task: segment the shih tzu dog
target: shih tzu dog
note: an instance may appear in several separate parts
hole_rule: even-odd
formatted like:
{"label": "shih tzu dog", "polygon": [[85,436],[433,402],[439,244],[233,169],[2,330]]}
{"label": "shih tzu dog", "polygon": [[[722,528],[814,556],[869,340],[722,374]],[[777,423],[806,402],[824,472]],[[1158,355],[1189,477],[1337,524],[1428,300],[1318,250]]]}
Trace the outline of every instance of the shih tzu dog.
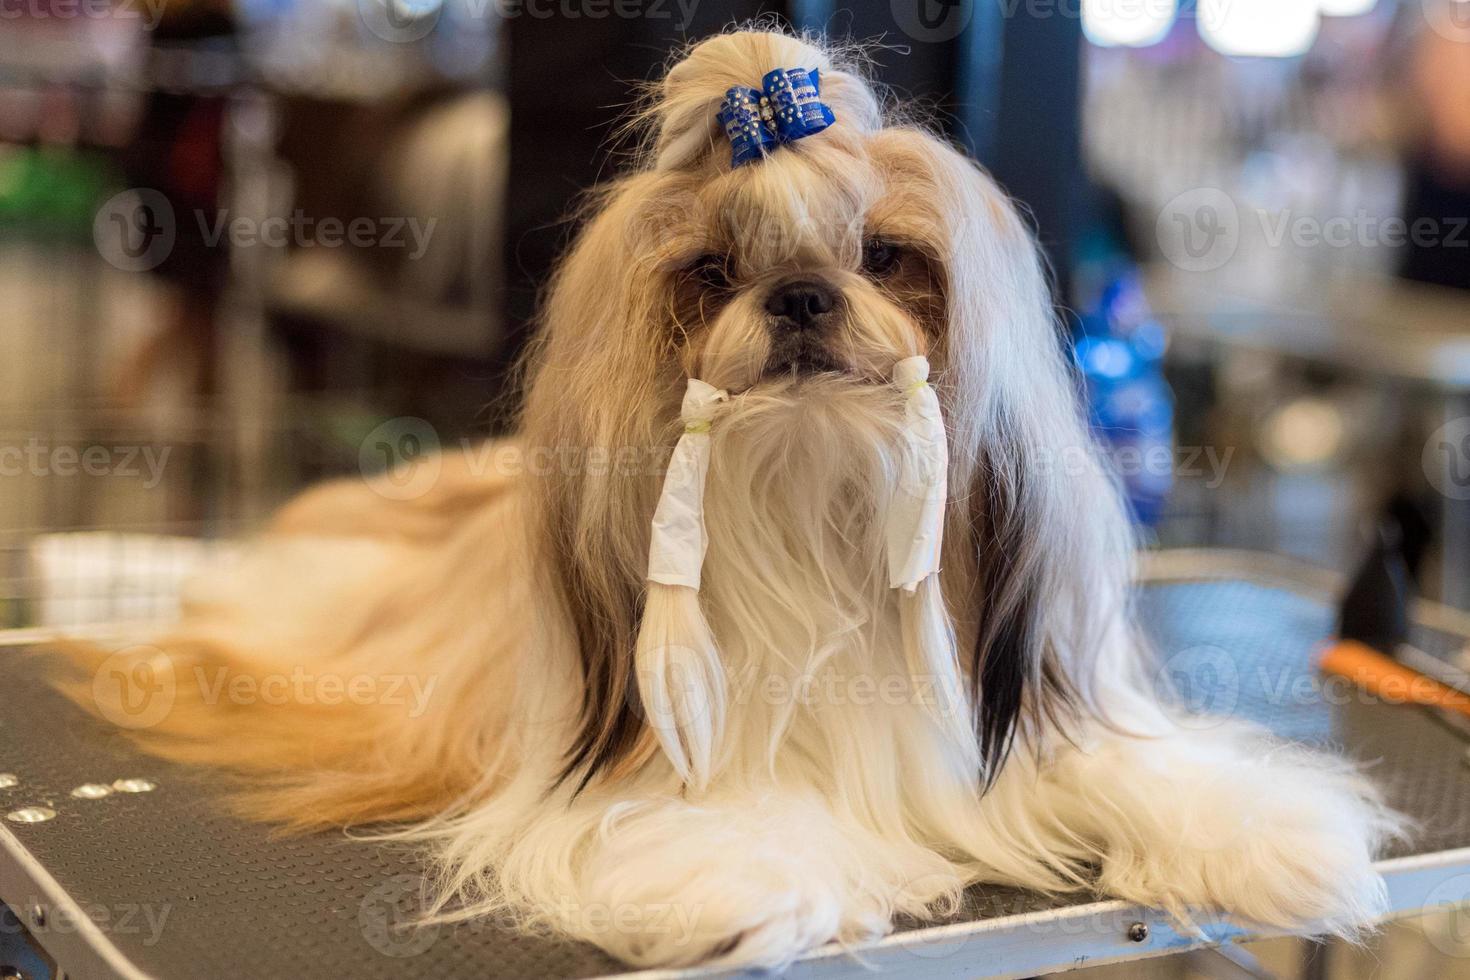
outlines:
{"label": "shih tzu dog", "polygon": [[[250,811],[299,828],[398,823],[393,835],[430,844],[437,859],[436,916],[498,915],[599,945],[631,964],[783,965],[814,945],[883,935],[896,915],[924,917],[955,908],[966,885],[983,880],[1047,891],[1086,889],[1189,916],[1213,909],[1252,923],[1353,936],[1384,912],[1387,893],[1371,861],[1398,821],[1351,766],[1232,721],[1201,726],[1163,703],[1129,609],[1132,543],[1120,498],[1092,451],[1034,242],[1012,203],[970,159],[883,105],[865,78],[836,51],[781,33],[735,32],[699,43],[669,70],[636,122],[647,135],[639,166],[602,189],[549,291],[517,439],[425,461],[433,476],[406,494],[400,474],[318,488],[288,506],[250,558],[199,596],[173,632],[132,657],[178,677],[172,711],[141,734],[160,754],[251,773]],[[413,712],[389,697],[234,700],[188,678],[302,673],[371,692],[404,675],[432,694]]]}

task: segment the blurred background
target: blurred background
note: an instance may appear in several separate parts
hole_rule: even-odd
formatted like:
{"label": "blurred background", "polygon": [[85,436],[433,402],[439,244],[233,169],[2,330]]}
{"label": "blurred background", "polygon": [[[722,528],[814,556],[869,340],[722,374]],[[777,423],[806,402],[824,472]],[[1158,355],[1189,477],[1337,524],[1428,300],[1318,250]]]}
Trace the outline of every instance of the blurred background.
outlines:
{"label": "blurred background", "polygon": [[307,480],[365,470],[503,429],[516,405],[510,373],[551,263],[574,229],[567,218],[577,193],[620,165],[612,134],[633,82],[654,76],[673,45],[757,16],[868,43],[875,71],[897,96],[916,101],[1029,209],[1047,251],[1094,415],[1150,544],[1256,547],[1343,568],[1356,559],[1365,525],[1386,508],[1410,517],[1424,591],[1470,606],[1470,229],[1470,1],[1445,0],[924,0],[843,4],[811,0],[0,0],[0,510],[11,625],[35,614],[20,583],[35,559],[29,531],[86,528],[219,534],[249,525]]}
{"label": "blurred background", "polygon": [[[574,229],[567,218],[577,194],[620,164],[610,137],[633,82],[654,76],[672,46],[756,16],[869,43],[875,74],[899,96],[916,101],[1029,209],[1054,271],[1056,294],[1096,426],[1125,482],[1141,534],[1150,546],[1226,546],[1286,553],[1346,571],[1385,512],[1403,531],[1424,592],[1470,609],[1470,64],[1470,2],[1460,0],[790,0],[0,0],[0,626],[61,625],[167,614],[182,572],[216,542],[250,526],[302,484],[336,473],[365,473],[503,430],[516,406],[511,371],[550,265]],[[1465,976],[1454,929],[1430,946],[1338,967],[1341,976]]]}

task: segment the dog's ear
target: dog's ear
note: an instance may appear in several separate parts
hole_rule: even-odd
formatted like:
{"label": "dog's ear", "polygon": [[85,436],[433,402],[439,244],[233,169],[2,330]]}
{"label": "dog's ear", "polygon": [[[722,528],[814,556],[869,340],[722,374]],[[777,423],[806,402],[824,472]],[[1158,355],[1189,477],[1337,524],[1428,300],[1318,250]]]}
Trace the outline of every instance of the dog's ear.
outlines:
{"label": "dog's ear", "polygon": [[1131,569],[1131,533],[1116,485],[1102,466],[1080,407],[1079,394],[1035,241],[1011,202],[977,166],[946,146],[932,152],[943,256],[946,323],[938,346],[941,363],[940,390],[950,431],[951,505],[947,521],[946,569],[960,572],[945,588],[955,619],[974,640],[968,666],[985,780],[993,782],[1019,734],[1067,729],[1080,713],[1094,707],[1092,662],[1113,628],[1124,620]]}
{"label": "dog's ear", "polygon": [[[653,276],[630,273],[648,258],[632,252],[649,176],[639,175],[611,184],[589,202],[587,223],[559,268],[546,301],[538,340],[528,355],[528,383],[521,424],[530,487],[528,520],[542,589],[560,606],[577,651],[584,689],[580,717],[562,776],[584,786],[596,778],[619,774],[656,747],[639,701],[634,654],[646,570],[649,530],[660,477],[655,449],[666,436],[666,418],[677,414],[677,365],[653,328],[659,293],[649,285]],[[663,391],[670,392],[671,405],[657,400]]]}

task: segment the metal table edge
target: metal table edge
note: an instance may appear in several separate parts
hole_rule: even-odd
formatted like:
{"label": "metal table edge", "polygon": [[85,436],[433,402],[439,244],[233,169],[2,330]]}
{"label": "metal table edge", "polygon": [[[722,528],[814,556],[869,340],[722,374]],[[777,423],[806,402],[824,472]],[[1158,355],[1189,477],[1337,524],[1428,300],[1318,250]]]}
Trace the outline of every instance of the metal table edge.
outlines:
{"label": "metal table edge", "polygon": [[[68,977],[77,980],[116,978],[123,980],[154,980],[151,976],[137,967],[112,942],[98,925],[52,876],[9,829],[0,824],[0,898],[26,926]],[[38,922],[32,910],[38,906],[44,917]]]}
{"label": "metal table edge", "polygon": [[[1296,934],[1287,930],[1245,925],[1220,916],[1198,920],[1199,934],[1190,933],[1163,912],[1117,900],[1104,899],[1084,904],[968,923],[953,923],[894,934],[866,944],[828,944],[800,958],[787,975],[797,977],[844,975],[847,965],[860,975],[876,970],[888,976],[987,978],[1009,980],[1156,957],[1227,944]],[[1374,863],[1388,887],[1389,907],[1381,923],[1457,904],[1465,898],[1465,878],[1470,875],[1470,848],[1384,860]],[[760,974],[690,969],[646,969],[606,975],[597,980],[684,980],[688,978],[754,976]],[[1132,938],[1131,931],[1139,922],[1147,926],[1147,936],[1141,942]]]}

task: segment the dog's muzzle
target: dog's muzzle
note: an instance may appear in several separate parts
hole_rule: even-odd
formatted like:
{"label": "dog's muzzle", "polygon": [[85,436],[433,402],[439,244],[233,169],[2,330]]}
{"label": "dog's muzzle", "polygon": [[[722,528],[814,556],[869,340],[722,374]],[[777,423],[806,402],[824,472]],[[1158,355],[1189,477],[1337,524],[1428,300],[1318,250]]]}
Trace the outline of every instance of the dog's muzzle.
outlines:
{"label": "dog's muzzle", "polygon": [[768,325],[771,337],[771,349],[766,368],[767,375],[793,373],[802,374],[844,371],[844,367],[829,348],[833,328],[840,314],[840,297],[836,289],[822,280],[810,277],[785,280],[776,284],[767,296],[764,307],[770,318]]}

